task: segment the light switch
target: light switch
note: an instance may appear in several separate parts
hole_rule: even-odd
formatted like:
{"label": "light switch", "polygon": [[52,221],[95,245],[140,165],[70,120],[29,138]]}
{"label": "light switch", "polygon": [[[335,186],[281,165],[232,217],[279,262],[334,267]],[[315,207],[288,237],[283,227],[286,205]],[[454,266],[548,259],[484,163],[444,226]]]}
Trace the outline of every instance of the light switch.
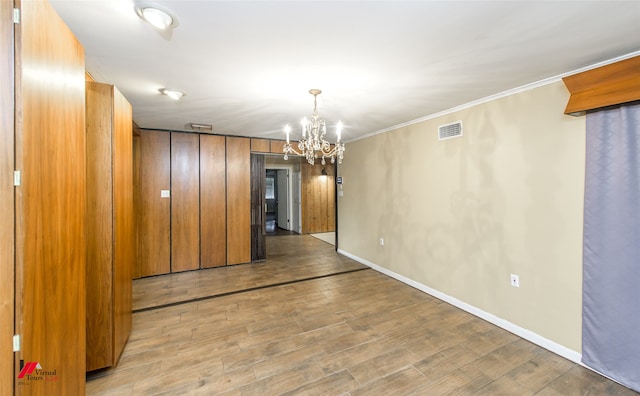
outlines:
{"label": "light switch", "polygon": [[161,190],[161,198],[169,198],[170,196],[170,190]]}

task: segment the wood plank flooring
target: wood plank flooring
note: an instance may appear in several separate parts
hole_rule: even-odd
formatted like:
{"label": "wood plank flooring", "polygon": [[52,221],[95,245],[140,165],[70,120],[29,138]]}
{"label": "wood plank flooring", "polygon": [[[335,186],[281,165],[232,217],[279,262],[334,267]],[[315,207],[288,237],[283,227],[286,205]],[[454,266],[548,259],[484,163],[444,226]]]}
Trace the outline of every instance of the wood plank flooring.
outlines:
{"label": "wood plank flooring", "polygon": [[137,279],[133,282],[133,308],[134,312],[160,306],[189,301],[246,290],[275,285],[339,273],[368,268],[363,265],[336,253],[333,245],[318,240],[309,236],[302,236],[295,234],[267,238],[267,261],[253,264],[247,264],[178,273],[167,276],[159,276]]}
{"label": "wood plank flooring", "polygon": [[[158,308],[144,310],[134,314],[132,335],[116,368],[96,376],[87,382],[87,395],[98,395],[439,395],[452,394],[505,395],[638,395],[628,389],[456,308],[373,270],[366,269],[335,253],[330,245],[309,236],[294,236],[286,240],[268,240],[268,259],[265,263],[207,270],[222,272],[193,282],[205,291],[207,282],[212,282],[209,291],[220,292],[220,278],[232,283],[234,276],[221,274],[226,271],[262,271],[262,277],[245,274],[248,292],[238,290],[208,298],[200,291],[196,301],[180,303],[168,289],[158,295]],[[139,306],[153,306],[141,301],[155,293],[146,288],[154,283],[144,280],[135,284]],[[301,266],[312,272],[316,266],[329,268],[335,266],[323,274],[311,272],[306,276],[295,267]],[[285,254],[287,244],[306,253],[300,258]],[[183,288],[181,279],[162,286]],[[270,279],[269,266],[273,266],[275,281]],[[181,298],[192,295],[180,290]],[[351,268],[355,272],[343,272],[342,268]],[[285,273],[291,273],[293,277],[286,281]]]}

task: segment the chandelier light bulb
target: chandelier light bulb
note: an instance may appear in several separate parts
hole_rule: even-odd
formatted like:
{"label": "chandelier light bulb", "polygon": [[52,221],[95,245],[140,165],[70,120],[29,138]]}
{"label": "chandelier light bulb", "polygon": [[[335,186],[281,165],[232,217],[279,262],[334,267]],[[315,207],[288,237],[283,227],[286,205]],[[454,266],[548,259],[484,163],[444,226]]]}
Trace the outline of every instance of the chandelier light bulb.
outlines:
{"label": "chandelier light bulb", "polygon": [[284,128],[284,130],[286,134],[286,143],[289,143],[290,141],[290,133],[291,129],[289,125],[286,125]]}

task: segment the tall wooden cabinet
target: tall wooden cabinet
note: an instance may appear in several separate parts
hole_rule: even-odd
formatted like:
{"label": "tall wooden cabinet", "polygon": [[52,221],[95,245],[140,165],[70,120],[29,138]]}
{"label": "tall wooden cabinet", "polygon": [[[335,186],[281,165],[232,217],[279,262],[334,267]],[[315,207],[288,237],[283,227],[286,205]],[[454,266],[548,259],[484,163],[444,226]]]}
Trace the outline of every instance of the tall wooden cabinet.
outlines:
{"label": "tall wooden cabinet", "polygon": [[[20,183],[15,188],[15,332],[21,336],[20,350],[14,354],[13,376],[0,379],[3,391],[13,383],[16,395],[85,395],[86,344],[86,178],[85,77],[84,50],[73,34],[46,1],[25,1],[15,2],[20,8],[20,24],[12,24],[10,19],[3,19],[1,26],[13,25],[16,30],[15,55],[15,146],[15,169],[20,170]],[[22,364],[38,364],[47,372],[35,378],[19,375]],[[6,53],[2,53],[0,59],[4,62]]]}
{"label": "tall wooden cabinet", "polygon": [[132,274],[135,261],[135,237],[133,199],[132,134],[132,107],[113,85],[102,84],[88,81],[86,87],[87,207],[87,371],[113,366],[117,362],[131,331],[132,311]]}

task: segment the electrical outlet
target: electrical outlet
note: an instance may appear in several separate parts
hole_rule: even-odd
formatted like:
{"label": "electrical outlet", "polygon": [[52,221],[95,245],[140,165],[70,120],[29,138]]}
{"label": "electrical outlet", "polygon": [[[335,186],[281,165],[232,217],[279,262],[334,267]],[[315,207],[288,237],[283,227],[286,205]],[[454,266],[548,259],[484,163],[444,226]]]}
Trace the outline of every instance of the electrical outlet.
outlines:
{"label": "electrical outlet", "polygon": [[519,276],[515,274],[511,274],[510,276],[510,280],[511,286],[515,287],[519,287]]}
{"label": "electrical outlet", "polygon": [[384,238],[380,237],[382,238],[379,238],[379,242],[380,246],[384,246]]}

